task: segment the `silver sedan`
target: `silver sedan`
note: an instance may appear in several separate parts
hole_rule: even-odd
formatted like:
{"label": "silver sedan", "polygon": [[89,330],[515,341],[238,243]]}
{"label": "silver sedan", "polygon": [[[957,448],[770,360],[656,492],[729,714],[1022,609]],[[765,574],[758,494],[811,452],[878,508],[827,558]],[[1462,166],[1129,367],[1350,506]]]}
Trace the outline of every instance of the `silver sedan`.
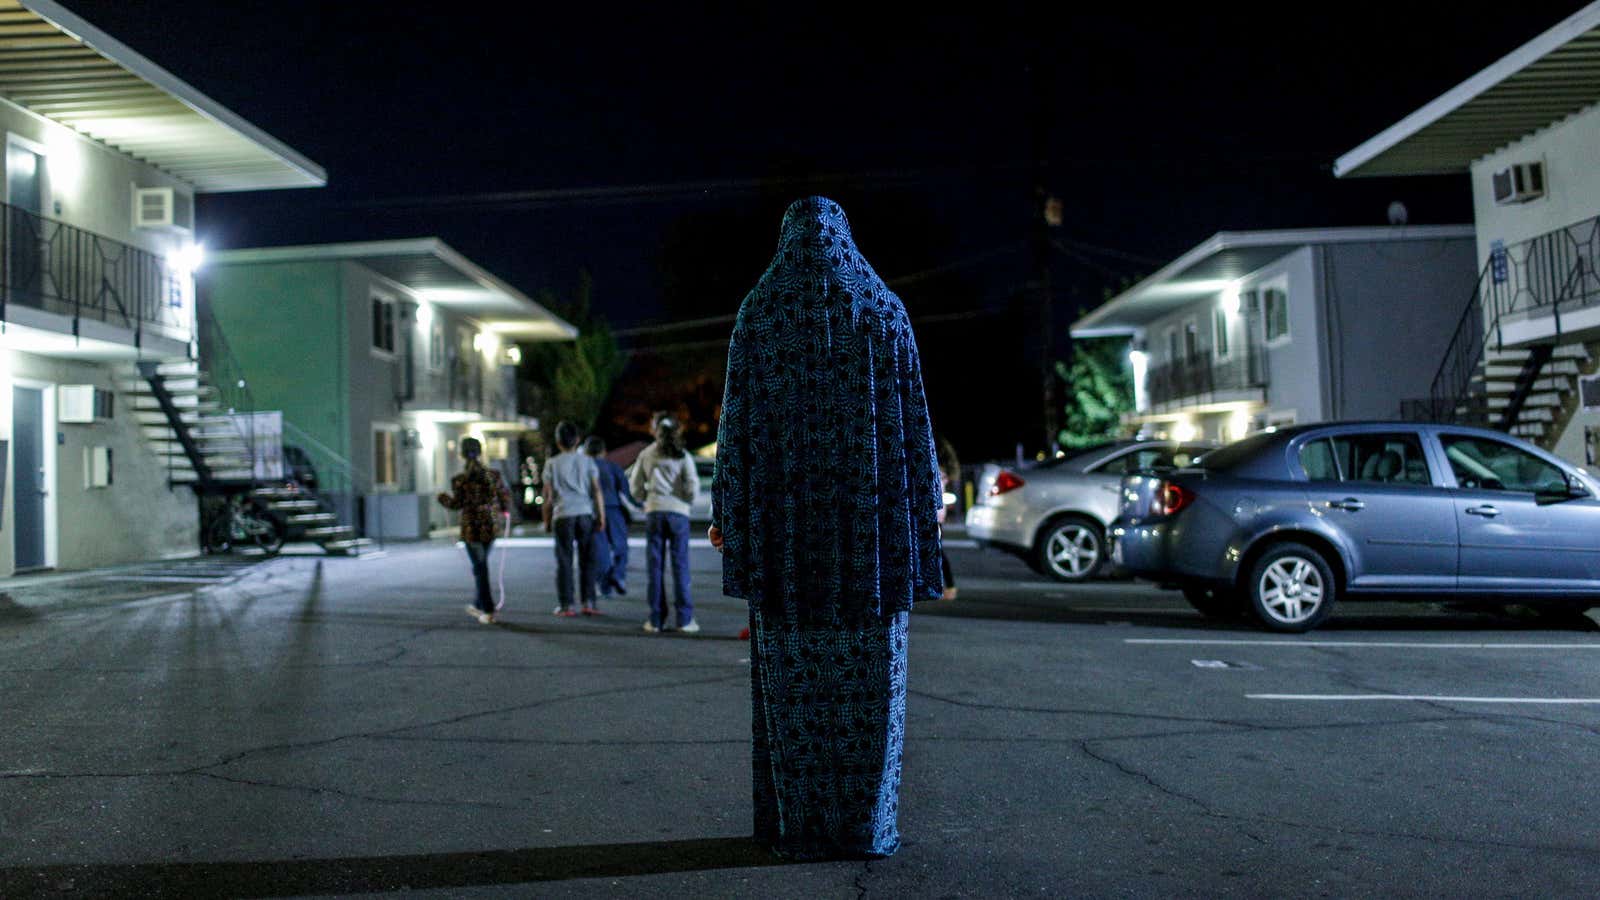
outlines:
{"label": "silver sedan", "polygon": [[976,505],[966,513],[967,534],[981,545],[1003,549],[1020,555],[1042,574],[1064,581],[1082,581],[1094,576],[1106,558],[1105,528],[1118,515],[1121,477],[1135,471],[1183,468],[1212,448],[1212,444],[1141,441],[1126,441],[1085,448],[1026,468],[993,464],[984,465],[978,476]]}

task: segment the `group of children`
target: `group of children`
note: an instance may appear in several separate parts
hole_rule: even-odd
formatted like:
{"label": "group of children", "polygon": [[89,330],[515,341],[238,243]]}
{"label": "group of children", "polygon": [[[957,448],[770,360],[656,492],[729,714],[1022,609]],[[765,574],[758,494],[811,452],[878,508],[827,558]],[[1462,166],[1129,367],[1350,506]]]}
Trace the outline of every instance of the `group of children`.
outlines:
{"label": "group of children", "polygon": [[[555,616],[601,615],[597,595],[627,594],[628,524],[641,501],[646,520],[649,618],[642,624],[645,632],[698,632],[690,592],[689,557],[689,512],[700,490],[694,463],[683,444],[681,426],[670,415],[656,414],[653,424],[654,442],[643,450],[629,471],[604,458],[605,442],[595,435],[581,445],[579,430],[572,422],[559,423],[554,434],[559,453],[546,460],[542,475],[543,526],[555,536],[557,598]],[[461,442],[464,470],[452,479],[452,490],[437,497],[446,508],[461,511],[460,530],[475,576],[478,596],[466,610],[484,624],[493,624],[498,609],[489,590],[487,560],[501,517],[509,517],[510,495],[499,473],[483,465],[481,444],[469,437]],[[674,577],[674,610],[667,610],[664,574],[669,554]]]}

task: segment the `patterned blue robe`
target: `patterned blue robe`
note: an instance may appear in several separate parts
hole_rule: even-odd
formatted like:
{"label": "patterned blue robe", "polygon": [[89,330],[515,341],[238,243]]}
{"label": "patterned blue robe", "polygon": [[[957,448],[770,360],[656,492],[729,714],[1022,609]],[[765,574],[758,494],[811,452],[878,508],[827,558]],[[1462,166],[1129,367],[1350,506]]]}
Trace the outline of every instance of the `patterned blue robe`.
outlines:
{"label": "patterned blue robe", "polygon": [[916,345],[904,307],[857,251],[841,208],[823,197],[800,199],[785,213],[777,256],[741,305],[730,346],[713,497],[715,525],[723,532],[723,592],[749,601],[752,633],[753,763],[756,837],[786,856],[801,858],[884,856],[898,849],[897,809],[905,712],[907,615],[913,601],[938,597],[942,590],[938,517],[942,496]]}

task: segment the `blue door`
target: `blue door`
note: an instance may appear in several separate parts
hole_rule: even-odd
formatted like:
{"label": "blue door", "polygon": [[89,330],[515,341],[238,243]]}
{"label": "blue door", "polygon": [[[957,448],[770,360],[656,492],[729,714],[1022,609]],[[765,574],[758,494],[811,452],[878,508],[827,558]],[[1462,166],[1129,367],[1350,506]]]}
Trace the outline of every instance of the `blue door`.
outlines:
{"label": "blue door", "polygon": [[6,223],[6,285],[13,301],[43,308],[42,245],[43,237],[42,224],[43,201],[42,178],[44,163],[42,155],[16,143],[8,143],[6,149],[6,197],[9,209]]}
{"label": "blue door", "polygon": [[1461,589],[1490,593],[1502,591],[1600,591],[1600,501],[1592,497],[1573,499],[1565,497],[1567,475],[1560,466],[1510,442],[1474,435],[1441,433],[1439,437],[1456,481],[1455,504],[1461,535]]}
{"label": "blue door", "polygon": [[16,570],[24,570],[47,566],[45,532],[45,505],[48,488],[45,481],[44,409],[42,389],[13,386],[13,447],[15,471],[15,525],[14,548]]}
{"label": "blue door", "polygon": [[1300,447],[1299,458],[1309,480],[1307,493],[1313,512],[1344,536],[1351,557],[1350,587],[1357,590],[1451,590],[1456,586],[1458,538],[1453,496],[1431,469],[1417,431],[1362,431],[1345,433],[1310,441]]}

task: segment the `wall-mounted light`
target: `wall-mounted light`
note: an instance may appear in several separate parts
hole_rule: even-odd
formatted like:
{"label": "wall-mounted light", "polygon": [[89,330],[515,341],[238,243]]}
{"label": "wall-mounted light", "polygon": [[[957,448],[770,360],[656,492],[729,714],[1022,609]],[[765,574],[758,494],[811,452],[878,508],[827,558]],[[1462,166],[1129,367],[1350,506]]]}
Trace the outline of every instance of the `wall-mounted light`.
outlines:
{"label": "wall-mounted light", "polygon": [[433,320],[433,315],[431,307],[427,302],[419,302],[416,307],[415,315],[417,324],[419,329],[426,330],[430,328]]}
{"label": "wall-mounted light", "polygon": [[482,332],[474,333],[473,340],[473,349],[482,353],[487,343],[487,335]]}
{"label": "wall-mounted light", "polygon": [[1186,442],[1194,440],[1199,436],[1199,430],[1192,420],[1185,419],[1177,422],[1172,429],[1172,433],[1173,439],[1179,442]]}
{"label": "wall-mounted light", "polygon": [[522,354],[520,348],[514,345],[507,349],[506,357],[512,365],[519,365],[522,360]]}
{"label": "wall-mounted light", "polygon": [[1229,427],[1229,437],[1234,440],[1239,440],[1246,436],[1249,432],[1251,421],[1251,416],[1247,410],[1238,410],[1231,416]]}
{"label": "wall-mounted light", "polygon": [[1219,305],[1225,314],[1230,317],[1238,315],[1241,305],[1241,294],[1238,284],[1235,283],[1222,291]]}
{"label": "wall-mounted light", "polygon": [[1148,408],[1148,401],[1146,389],[1146,376],[1149,358],[1147,352],[1137,349],[1129,351],[1128,357],[1132,370],[1135,406],[1135,411],[1142,411]]}
{"label": "wall-mounted light", "polygon": [[203,266],[205,259],[205,249],[203,244],[197,243],[187,243],[167,254],[167,261],[171,267],[183,276],[191,276]]}

